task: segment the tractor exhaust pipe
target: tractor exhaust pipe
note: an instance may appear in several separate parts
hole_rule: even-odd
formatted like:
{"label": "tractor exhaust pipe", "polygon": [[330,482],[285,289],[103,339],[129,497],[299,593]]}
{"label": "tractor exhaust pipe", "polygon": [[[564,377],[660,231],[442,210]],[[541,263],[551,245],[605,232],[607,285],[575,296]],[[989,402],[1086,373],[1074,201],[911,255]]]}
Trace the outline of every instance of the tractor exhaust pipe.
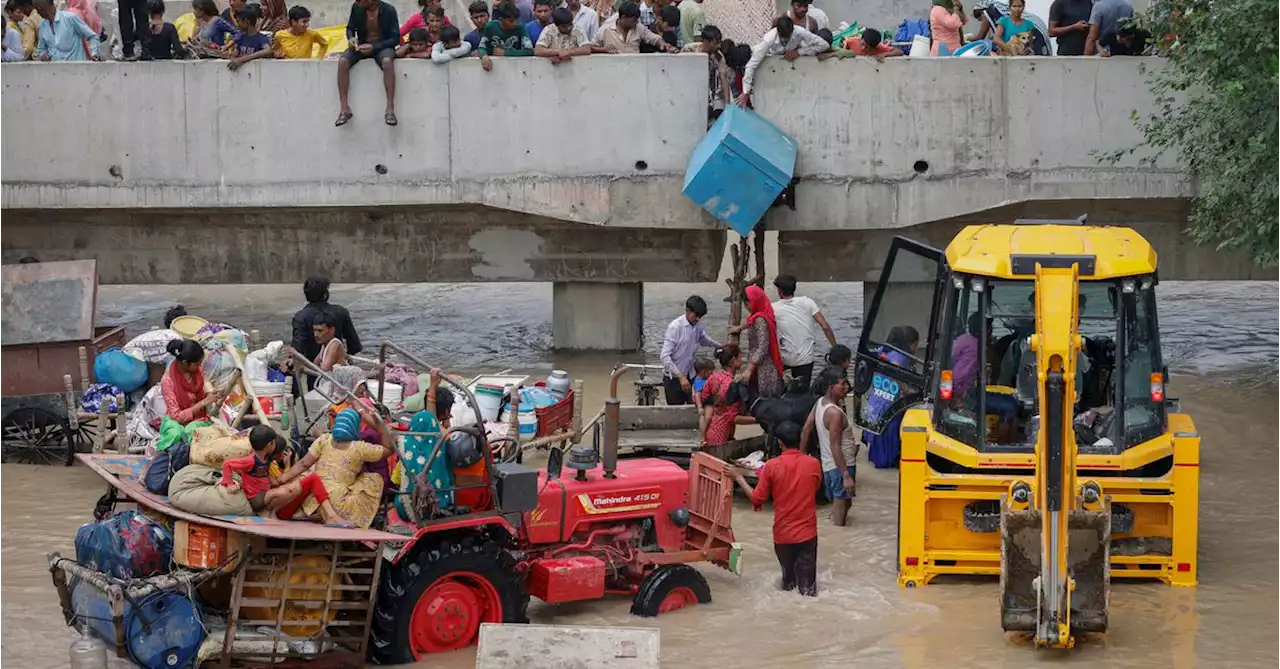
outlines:
{"label": "tractor exhaust pipe", "polygon": [[618,363],[611,372],[610,381],[610,394],[605,403],[603,416],[602,445],[601,460],[605,478],[616,478],[620,425],[620,401],[618,397],[618,387],[619,379],[632,369],[651,370],[661,370],[660,366],[624,363]]}

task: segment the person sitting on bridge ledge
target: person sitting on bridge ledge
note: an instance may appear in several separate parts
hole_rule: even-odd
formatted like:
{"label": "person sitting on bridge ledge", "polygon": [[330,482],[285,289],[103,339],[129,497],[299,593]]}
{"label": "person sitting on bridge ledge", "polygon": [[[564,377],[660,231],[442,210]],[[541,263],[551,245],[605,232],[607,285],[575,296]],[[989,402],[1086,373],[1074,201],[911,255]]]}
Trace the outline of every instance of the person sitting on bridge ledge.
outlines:
{"label": "person sitting on bridge ledge", "polygon": [[491,71],[492,66],[491,56],[510,57],[532,56],[534,52],[533,44],[528,35],[527,28],[519,23],[520,13],[514,3],[507,1],[499,5],[494,11],[495,20],[491,20],[483,29],[479,52],[482,62],[482,66],[485,71]]}
{"label": "person sitting on bridge ledge", "polygon": [[765,33],[760,42],[753,48],[751,57],[745,68],[743,79],[743,90],[739,98],[739,104],[745,107],[750,105],[750,96],[752,92],[755,72],[766,56],[779,55],[791,62],[801,56],[815,56],[829,50],[832,46],[815,34],[797,26],[787,15],[775,19],[774,28]]}
{"label": "person sitting on bridge ledge", "polygon": [[671,54],[679,51],[666,43],[663,38],[640,23],[640,8],[629,0],[619,6],[615,15],[601,27],[594,44],[606,53],[639,54],[641,42],[663,49]]}
{"label": "person sitting on bridge ledge", "polygon": [[340,102],[340,113],[334,126],[342,126],[349,122],[353,116],[348,100],[350,70],[356,63],[372,58],[382,70],[384,87],[386,95],[385,124],[393,126],[398,124],[394,109],[395,85],[395,73],[394,69],[395,49],[400,40],[399,25],[395,8],[389,3],[378,0],[357,0],[352,7],[346,31],[350,46],[339,62],[338,77],[338,87]]}
{"label": "person sitting on bridge ledge", "polygon": [[817,597],[816,575],[817,541],[816,495],[823,482],[821,466],[818,460],[799,451],[801,427],[788,420],[776,427],[775,434],[782,448],[781,454],[765,463],[754,488],[747,482],[740,471],[734,470],[735,480],[749,496],[754,507],[759,510],[765,501],[772,497],[774,504],[773,539],[776,554],[782,570],[782,589],[788,591],[798,589],[801,595]]}
{"label": "person sitting on bridge ledge", "polygon": [[552,14],[553,27],[542,31],[535,46],[535,56],[549,58],[554,65],[576,56],[590,55],[593,50],[581,28],[574,25],[574,20],[570,10],[562,7],[554,10]]}

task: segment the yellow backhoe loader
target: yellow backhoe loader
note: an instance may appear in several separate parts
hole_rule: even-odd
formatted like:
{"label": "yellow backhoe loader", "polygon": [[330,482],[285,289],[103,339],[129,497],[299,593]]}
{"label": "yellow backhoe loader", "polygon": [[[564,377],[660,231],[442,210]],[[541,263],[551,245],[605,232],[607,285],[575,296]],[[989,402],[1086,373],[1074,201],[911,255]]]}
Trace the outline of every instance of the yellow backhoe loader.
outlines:
{"label": "yellow backhoe loader", "polygon": [[872,437],[873,459],[900,445],[898,569],[900,586],[917,588],[946,573],[1000,576],[1001,623],[1006,631],[1032,633],[1037,646],[1071,648],[1078,633],[1106,631],[1111,577],[1158,579],[1175,587],[1196,585],[1200,441],[1192,421],[1165,393],[1167,369],[1162,363],[1156,307],[1156,255],[1146,240],[1130,228],[1089,226],[1083,217],[1074,221],[1031,221],[967,227],[942,251],[899,237],[893,242],[868,309],[856,356],[853,382],[857,421]]}

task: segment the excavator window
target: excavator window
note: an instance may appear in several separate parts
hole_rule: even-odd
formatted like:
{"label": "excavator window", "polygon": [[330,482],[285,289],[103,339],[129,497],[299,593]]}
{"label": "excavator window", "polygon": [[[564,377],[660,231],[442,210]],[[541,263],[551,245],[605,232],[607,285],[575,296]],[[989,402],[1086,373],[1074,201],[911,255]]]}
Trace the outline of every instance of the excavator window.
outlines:
{"label": "excavator window", "polygon": [[[1021,452],[1033,448],[1037,419],[1038,396],[1034,356],[1028,351],[1029,335],[1035,331],[1034,282],[956,275],[950,277],[939,325],[939,344],[936,358],[940,380],[935,392],[935,425],[940,432],[985,452]],[[1152,281],[1130,280],[1117,281],[1081,281],[1078,299],[1079,329],[1086,346],[1077,362],[1076,395],[1077,442],[1084,451],[1117,452],[1162,434],[1165,420],[1163,401],[1152,400],[1152,370],[1161,370]],[[1121,385],[1116,352],[1122,343],[1127,361]],[[1115,413],[1116,406],[1125,406],[1123,416]]]}

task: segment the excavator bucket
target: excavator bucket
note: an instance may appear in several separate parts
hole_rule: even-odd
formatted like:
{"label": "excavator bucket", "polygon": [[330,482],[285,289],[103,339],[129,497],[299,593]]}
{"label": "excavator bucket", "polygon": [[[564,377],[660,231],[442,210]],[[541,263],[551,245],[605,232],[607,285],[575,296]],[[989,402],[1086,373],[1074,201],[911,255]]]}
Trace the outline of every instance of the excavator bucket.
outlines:
{"label": "excavator bucket", "polygon": [[1069,541],[1068,564],[1074,583],[1074,589],[1070,596],[1071,616],[1071,628],[1073,632],[1105,632],[1108,625],[1108,611],[1110,591],[1110,562],[1111,520],[1110,503],[1104,501],[1099,511],[1076,510],[1069,514]]}
{"label": "excavator bucket", "polygon": [[[1104,502],[1100,511],[1071,510],[1068,517],[1068,574],[1074,584],[1069,595],[1071,633],[1106,631],[1110,589],[1110,555],[1111,521],[1109,503]],[[1049,616],[1049,612],[1040,612],[1039,578],[1042,573],[1042,516],[1036,509],[1011,511],[1006,504],[1002,510],[1001,523],[1001,623],[1005,631],[1035,632],[1041,619]]]}
{"label": "excavator bucket", "polygon": [[1035,508],[1019,511],[1011,511],[1005,502],[1002,509],[1000,522],[1001,542],[1001,568],[1000,579],[1002,628],[1006,631],[1035,632],[1038,618],[1038,577],[1041,571],[1041,515]]}

